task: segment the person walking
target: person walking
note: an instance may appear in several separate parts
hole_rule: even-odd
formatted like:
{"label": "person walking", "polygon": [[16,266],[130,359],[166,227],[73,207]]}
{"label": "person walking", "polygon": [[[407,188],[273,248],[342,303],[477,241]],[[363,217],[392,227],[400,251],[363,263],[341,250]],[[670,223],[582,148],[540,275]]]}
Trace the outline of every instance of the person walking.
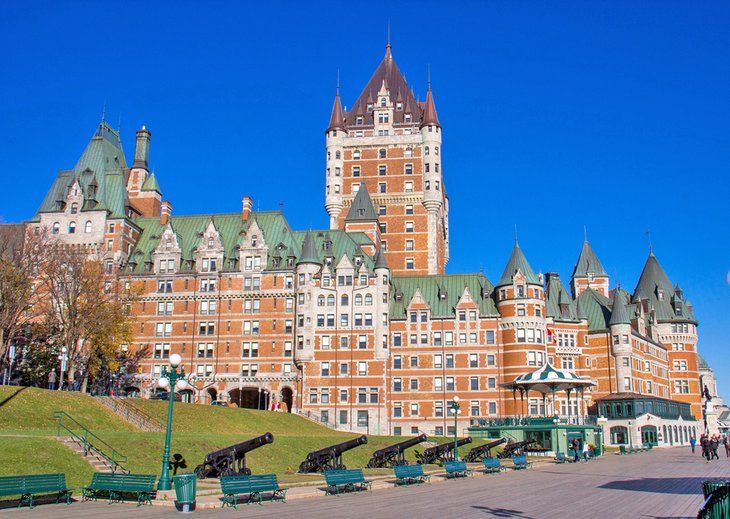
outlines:
{"label": "person walking", "polygon": [[572,447],[574,452],[574,458],[573,460],[575,464],[579,461],[580,451],[580,439],[576,438],[574,438],[571,442]]}
{"label": "person walking", "polygon": [[707,463],[709,463],[711,458],[710,449],[710,444],[709,440],[707,436],[703,434],[700,439],[700,442],[702,455],[706,460]]}
{"label": "person walking", "polygon": [[55,389],[56,381],[56,375],[55,370],[51,370],[49,373],[48,378],[48,388],[49,390],[53,390]]}
{"label": "person walking", "polygon": [[590,448],[588,443],[584,441],[583,444],[582,451],[584,462],[587,463],[589,459],[589,456]]}
{"label": "person walking", "polygon": [[695,447],[697,442],[695,437],[691,437],[690,439],[691,453],[695,453]]}
{"label": "person walking", "polygon": [[730,457],[730,441],[728,438],[727,434],[725,434],[724,433],[722,442],[725,448],[726,456],[726,458]]}
{"label": "person walking", "polygon": [[719,459],[718,453],[719,441],[718,437],[715,435],[713,435],[710,441],[710,445],[711,453],[712,454],[711,459]]}

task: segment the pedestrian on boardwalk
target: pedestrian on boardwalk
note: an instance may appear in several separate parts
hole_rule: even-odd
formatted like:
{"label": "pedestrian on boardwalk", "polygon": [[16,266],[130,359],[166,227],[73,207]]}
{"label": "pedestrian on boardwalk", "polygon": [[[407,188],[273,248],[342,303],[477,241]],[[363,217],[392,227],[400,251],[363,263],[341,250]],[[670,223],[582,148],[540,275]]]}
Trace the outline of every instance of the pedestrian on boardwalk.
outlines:
{"label": "pedestrian on boardwalk", "polygon": [[578,438],[574,438],[571,442],[572,447],[574,452],[574,459],[573,461],[577,463],[579,461],[580,451],[580,441]]}
{"label": "pedestrian on boardwalk", "polygon": [[709,440],[707,436],[703,434],[700,439],[701,450],[703,458],[706,458],[706,462],[709,463],[711,457],[710,448],[710,444]]}
{"label": "pedestrian on boardwalk", "polygon": [[55,389],[56,381],[56,375],[55,370],[51,370],[48,376],[48,388],[49,390],[53,390]]}
{"label": "pedestrian on boardwalk", "polygon": [[694,453],[695,453],[695,448],[697,441],[695,437],[691,437],[690,440],[691,452]]}
{"label": "pedestrian on boardwalk", "polygon": [[726,457],[730,457],[730,441],[728,438],[727,434],[723,434],[723,444],[725,448],[726,456]]}
{"label": "pedestrian on boardwalk", "polygon": [[719,459],[718,453],[719,441],[718,437],[715,435],[713,435],[709,443],[710,444],[711,454],[712,454],[711,459]]}
{"label": "pedestrian on boardwalk", "polygon": [[584,460],[587,463],[589,459],[589,454],[590,450],[589,445],[588,443],[584,441],[583,443],[582,452]]}

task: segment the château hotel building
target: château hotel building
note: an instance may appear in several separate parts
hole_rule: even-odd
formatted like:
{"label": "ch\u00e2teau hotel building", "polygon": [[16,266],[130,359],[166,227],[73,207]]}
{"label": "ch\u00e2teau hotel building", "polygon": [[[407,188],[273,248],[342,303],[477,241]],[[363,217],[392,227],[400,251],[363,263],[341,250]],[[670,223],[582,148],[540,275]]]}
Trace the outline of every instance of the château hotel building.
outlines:
{"label": "ch\u00e2teau hotel building", "polygon": [[[281,211],[254,211],[252,198],[244,196],[240,212],[175,216],[149,163],[151,133],[144,127],[137,131],[133,164],[127,164],[118,133],[102,120],[74,169],[60,171],[30,225],[48,227],[53,235],[71,244],[96,246],[102,252],[108,272],[117,274],[123,284],[141,286],[141,297],[132,305],[136,341],[123,347],[149,352],[127,390],[149,396],[170,353],[179,353],[194,389],[182,397],[204,405],[219,399],[247,407],[271,408],[277,401],[284,410],[302,413],[341,429],[378,434],[452,434],[454,421],[448,404],[456,394],[463,404],[458,420],[460,434],[474,419],[544,414],[546,405],[560,415],[583,416],[613,399],[642,397],[671,406],[681,402],[685,411],[666,419],[701,420],[703,398],[698,370],[697,325],[692,306],[680,287],[671,281],[652,252],[633,291],[613,285],[589,241],[577,244],[572,277],[564,280],[554,273],[538,274],[517,241],[498,281],[479,274],[446,274],[449,257],[449,204],[443,167],[442,130],[430,84],[423,102],[418,100],[399,69],[388,44],[384,57],[350,110],[344,110],[337,91],[325,135],[326,152],[324,205],[329,217],[329,229],[294,230]],[[529,394],[516,397],[502,385],[547,363],[591,380],[596,384],[580,399]]]}

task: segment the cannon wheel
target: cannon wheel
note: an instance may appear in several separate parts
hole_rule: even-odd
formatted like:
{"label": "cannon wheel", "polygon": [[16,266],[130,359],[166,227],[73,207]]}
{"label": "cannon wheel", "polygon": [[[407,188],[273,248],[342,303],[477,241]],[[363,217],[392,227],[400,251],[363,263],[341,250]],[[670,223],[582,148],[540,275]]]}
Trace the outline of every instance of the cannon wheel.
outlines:
{"label": "cannon wheel", "polygon": [[237,474],[232,468],[228,467],[227,467],[220,471],[219,477],[237,475]]}
{"label": "cannon wheel", "polygon": [[197,466],[194,470],[194,472],[199,479],[205,479],[207,471],[205,469],[205,464],[202,464]]}

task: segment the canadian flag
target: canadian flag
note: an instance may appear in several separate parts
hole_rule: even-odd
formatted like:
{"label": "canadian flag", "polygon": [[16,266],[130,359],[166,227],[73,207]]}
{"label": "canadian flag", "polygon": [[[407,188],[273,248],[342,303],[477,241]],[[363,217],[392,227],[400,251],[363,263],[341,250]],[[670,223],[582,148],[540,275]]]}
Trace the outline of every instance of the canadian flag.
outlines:
{"label": "canadian flag", "polygon": [[554,335],[553,331],[549,328],[547,328],[547,334],[548,342],[553,342],[554,336]]}

